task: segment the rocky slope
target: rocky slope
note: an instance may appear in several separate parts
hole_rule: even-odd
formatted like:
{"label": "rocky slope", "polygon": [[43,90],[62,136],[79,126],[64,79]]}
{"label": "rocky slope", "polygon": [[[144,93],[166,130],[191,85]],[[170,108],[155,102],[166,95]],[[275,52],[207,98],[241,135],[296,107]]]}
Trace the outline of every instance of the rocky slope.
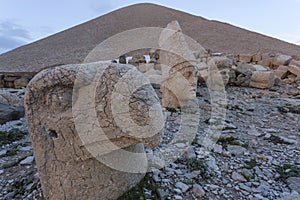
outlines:
{"label": "rocky slope", "polygon": [[[149,173],[143,181],[135,188],[119,199],[249,199],[254,200],[281,199],[299,199],[300,189],[300,150],[299,146],[300,142],[300,94],[288,94],[287,89],[283,86],[275,91],[235,87],[226,87],[228,101],[226,123],[221,135],[212,153],[202,149],[201,138],[207,134],[210,116],[210,98],[206,86],[200,85],[198,89],[198,99],[200,111],[199,126],[197,136],[186,154],[176,161],[160,170]],[[16,135],[15,139],[6,142],[1,138],[0,161],[0,199],[41,199],[42,196],[29,138],[26,132],[26,122],[24,118],[19,120],[6,123],[0,127],[1,137],[6,133],[11,136]],[[179,128],[181,112],[172,110],[172,112],[166,111],[168,117],[165,127],[165,142],[175,134]]]}

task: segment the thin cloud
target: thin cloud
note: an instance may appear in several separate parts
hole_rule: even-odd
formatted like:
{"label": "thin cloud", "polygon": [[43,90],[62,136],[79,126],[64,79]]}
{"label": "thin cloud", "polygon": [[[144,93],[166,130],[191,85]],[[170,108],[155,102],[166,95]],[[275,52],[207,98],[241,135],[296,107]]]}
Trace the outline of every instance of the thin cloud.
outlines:
{"label": "thin cloud", "polygon": [[27,43],[32,39],[30,35],[29,31],[14,23],[7,21],[0,23],[0,53],[16,48]]}
{"label": "thin cloud", "polygon": [[112,2],[106,1],[100,3],[99,1],[92,1],[90,5],[90,9],[95,13],[99,15],[100,14],[102,14],[114,9],[114,6],[110,3]]}
{"label": "thin cloud", "polygon": [[300,28],[298,29],[293,31],[293,33],[288,33],[280,35],[278,36],[282,39],[295,44],[298,45],[300,45]]}

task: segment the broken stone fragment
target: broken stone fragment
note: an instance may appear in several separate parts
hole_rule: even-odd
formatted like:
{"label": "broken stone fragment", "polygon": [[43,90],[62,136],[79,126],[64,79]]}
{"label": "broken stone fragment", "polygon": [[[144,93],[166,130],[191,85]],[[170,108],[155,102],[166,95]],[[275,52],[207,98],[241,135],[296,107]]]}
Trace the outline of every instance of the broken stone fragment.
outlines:
{"label": "broken stone fragment", "polygon": [[253,55],[249,54],[241,54],[237,56],[239,57],[238,58],[239,62],[251,63]]}
{"label": "broken stone fragment", "polygon": [[300,67],[294,65],[290,65],[289,67],[288,65],[288,71],[295,75],[296,76],[300,75]]}
{"label": "broken stone fragment", "polygon": [[282,65],[278,67],[275,71],[276,78],[277,77],[281,79],[286,78],[287,74],[289,70],[288,71],[288,66],[284,66]]}

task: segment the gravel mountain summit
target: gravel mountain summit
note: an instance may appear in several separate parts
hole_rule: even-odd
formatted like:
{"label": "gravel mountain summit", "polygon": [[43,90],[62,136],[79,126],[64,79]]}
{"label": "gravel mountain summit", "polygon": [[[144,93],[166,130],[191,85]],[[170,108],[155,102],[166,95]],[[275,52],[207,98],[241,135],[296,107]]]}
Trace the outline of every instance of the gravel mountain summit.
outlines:
{"label": "gravel mountain summit", "polygon": [[30,72],[35,73],[43,69],[48,67],[74,63],[80,63],[94,47],[106,39],[118,33],[135,28],[146,27],[165,27],[170,21],[177,20],[180,24],[184,33],[199,42],[204,48],[212,50],[213,52],[232,53],[279,53],[293,56],[300,57],[300,46],[292,44],[260,34],[253,32],[222,22],[206,19],[202,17],[193,15],[169,8],[153,4],[145,3],[128,6],[109,13],[79,25],[30,44],[18,48],[6,53],[0,55],[0,72]]}

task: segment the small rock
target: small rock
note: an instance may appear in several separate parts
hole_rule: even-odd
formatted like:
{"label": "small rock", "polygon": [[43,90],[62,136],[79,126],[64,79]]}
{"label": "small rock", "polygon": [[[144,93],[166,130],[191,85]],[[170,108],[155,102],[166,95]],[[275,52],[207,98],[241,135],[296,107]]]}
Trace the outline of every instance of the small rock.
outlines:
{"label": "small rock", "polygon": [[220,188],[219,186],[212,184],[209,185],[209,186],[211,190],[216,190]]}
{"label": "small rock", "polygon": [[275,200],[300,200],[300,195],[292,194],[290,195],[288,195],[281,198]]}
{"label": "small rock", "polygon": [[289,144],[287,143],[292,144],[297,144],[297,141],[292,139],[286,138],[287,137],[280,136],[280,138],[284,143]]}
{"label": "small rock", "polygon": [[233,172],[232,175],[232,179],[240,182],[247,182],[247,180],[240,174],[236,172]]}
{"label": "small rock", "polygon": [[189,186],[181,182],[177,182],[175,185],[175,187],[180,188],[178,189],[182,189],[181,190],[184,194],[189,188]]}
{"label": "small rock", "polygon": [[32,189],[34,185],[34,183],[30,183],[30,184],[26,186],[26,191],[28,191]]}
{"label": "small rock", "polygon": [[0,175],[4,173],[4,170],[0,169]]}
{"label": "small rock", "polygon": [[213,149],[215,153],[217,153],[221,154],[223,151],[222,146],[217,144],[215,144],[214,147],[214,149]]}
{"label": "small rock", "polygon": [[250,170],[246,169],[242,169],[242,172],[241,173],[247,177],[249,177],[249,178],[253,176],[253,174]]}
{"label": "small rock", "polygon": [[187,147],[187,145],[183,143],[177,143],[174,145],[178,148],[182,148],[180,149]]}
{"label": "small rock", "polygon": [[287,179],[288,186],[293,190],[299,193],[300,193],[300,177],[291,177]]}
{"label": "small rock", "polygon": [[214,157],[210,156],[206,159],[207,166],[211,169],[215,171],[218,171],[219,169],[219,168],[216,163],[216,159]]}
{"label": "small rock", "polygon": [[183,156],[187,159],[197,158],[196,157],[196,155],[194,150],[193,147],[188,147]]}
{"label": "small rock", "polygon": [[251,192],[252,191],[250,187],[246,186],[246,185],[241,183],[240,185],[239,183],[239,187],[243,190],[249,192]]}
{"label": "small rock", "polygon": [[270,128],[272,129],[266,129],[265,131],[268,133],[277,133],[279,131],[274,129]]}
{"label": "small rock", "polygon": [[238,128],[236,126],[232,124],[226,123],[224,126],[224,130],[233,130]]}
{"label": "small rock", "polygon": [[199,174],[200,174],[202,173],[198,170],[194,171],[190,173],[185,174],[185,178],[186,177],[190,179],[196,178]]}
{"label": "small rock", "polygon": [[166,198],[168,195],[169,194],[165,191],[161,189],[157,189],[157,191],[159,198],[163,200],[163,199],[167,199]]}
{"label": "small rock", "polygon": [[28,151],[32,150],[32,147],[30,146],[25,146],[27,147],[22,147],[18,150],[23,151]]}
{"label": "small rock", "polygon": [[260,193],[268,192],[270,189],[270,185],[266,182],[264,181],[263,180],[258,188],[256,188],[256,192],[257,191]]}
{"label": "small rock", "polygon": [[237,155],[242,155],[248,150],[243,147],[236,145],[229,145],[228,144],[227,149],[230,154]]}
{"label": "small rock", "polygon": [[184,174],[183,173],[180,169],[178,169],[174,171],[176,173],[174,174],[180,175]]}
{"label": "small rock", "polygon": [[33,163],[34,157],[35,156],[30,156],[26,158],[19,163],[22,165],[31,165]]}
{"label": "small rock", "polygon": [[0,153],[0,157],[5,155],[7,152],[7,150],[5,149],[3,150],[1,150]]}
{"label": "small rock", "polygon": [[170,181],[170,179],[165,178],[161,180],[163,181],[161,182],[165,183],[169,183]]}
{"label": "small rock", "polygon": [[9,193],[3,198],[6,199],[14,199],[12,198],[16,195],[16,191],[13,191]]}
{"label": "small rock", "polygon": [[261,135],[257,130],[256,128],[250,128],[252,129],[248,130],[247,134],[253,136],[260,136]]}
{"label": "small rock", "polygon": [[254,197],[259,200],[265,199],[262,195],[258,194],[254,194]]}
{"label": "small rock", "polygon": [[271,137],[272,135],[268,133],[263,137],[266,139],[272,138]]}
{"label": "small rock", "polygon": [[198,196],[201,197],[205,196],[205,192],[203,188],[198,184],[194,184],[193,187],[193,193]]}
{"label": "small rock", "polygon": [[155,182],[157,183],[161,181],[161,179],[157,176],[159,175],[153,175],[152,177]]}
{"label": "small rock", "polygon": [[176,195],[174,197],[175,200],[182,200],[184,198],[180,197],[182,196]]}
{"label": "small rock", "polygon": [[174,188],[174,192],[178,194],[181,194],[182,192],[180,189],[176,188]]}

